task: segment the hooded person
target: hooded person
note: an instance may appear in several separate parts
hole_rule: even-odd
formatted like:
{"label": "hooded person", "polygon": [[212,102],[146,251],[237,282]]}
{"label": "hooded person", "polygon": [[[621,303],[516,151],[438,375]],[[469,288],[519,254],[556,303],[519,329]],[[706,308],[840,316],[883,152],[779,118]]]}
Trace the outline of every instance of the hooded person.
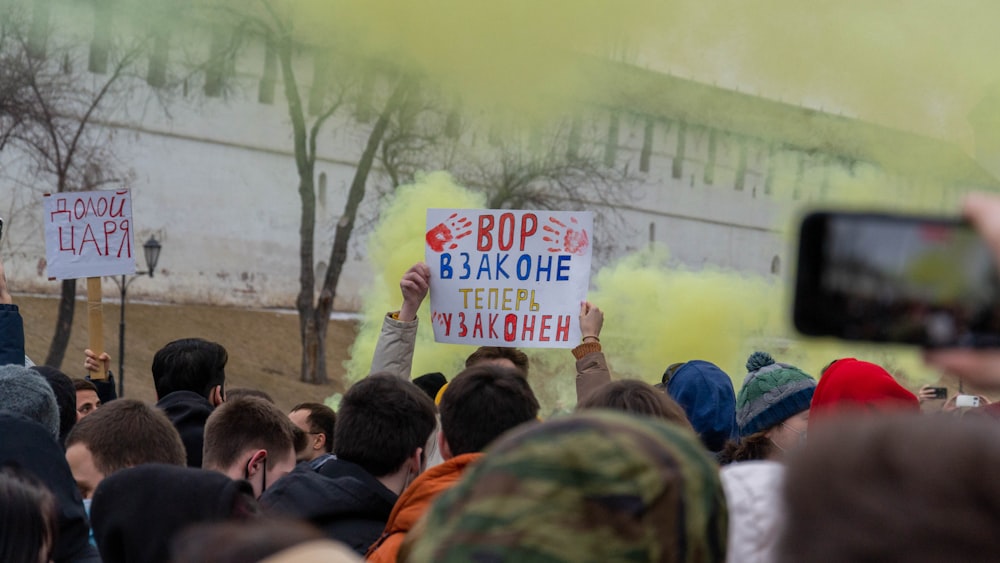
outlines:
{"label": "hooded person", "polygon": [[425,528],[413,546],[407,561],[537,561],[582,563],[612,561],[684,561],[690,563],[721,562],[725,560],[727,524],[725,500],[716,465],[690,432],[651,417],[639,417],[616,412],[593,410],[541,424],[523,426],[502,436],[466,474],[460,482],[437,499],[425,520]]}
{"label": "hooded person", "polygon": [[164,464],[145,464],[119,471],[105,478],[95,491],[91,513],[95,536],[104,563],[165,563],[170,560],[170,547],[172,539],[183,529],[191,524],[253,518],[259,513],[250,483],[242,480],[233,480],[219,472]]}
{"label": "hooded person", "polygon": [[0,367],[0,411],[8,411],[23,415],[37,422],[49,431],[52,437],[58,439],[60,434],[60,414],[55,395],[45,378],[37,372],[27,367],[12,364]]}
{"label": "hooded person", "polygon": [[754,352],[748,359],[746,365],[748,372],[737,398],[736,413],[738,439],[728,443],[721,457],[723,463],[768,459],[778,460],[784,457],[785,452],[795,449],[804,443],[808,424],[810,404],[816,387],[816,380],[793,365],[776,362],[773,357],[765,352]]}
{"label": "hooded person", "polygon": [[736,397],[731,378],[717,366],[707,361],[694,360],[685,363],[676,370],[667,382],[667,392],[684,410],[692,426],[706,448],[713,453],[719,453],[730,439],[736,435]]}
{"label": "hooded person", "polygon": [[[77,488],[61,447],[57,442],[51,428],[46,428],[20,414],[0,412],[0,465],[14,465],[33,475],[43,483],[55,497],[57,510],[58,531],[51,559],[57,563],[67,562],[80,563],[99,563],[100,559],[95,548],[88,543],[89,527],[80,492]],[[37,374],[32,376],[41,379]]]}
{"label": "hooded person", "polygon": [[919,400],[915,395],[903,387],[883,368],[875,364],[850,358],[833,361],[824,371],[815,390],[811,404],[809,425],[811,429],[817,419],[822,420],[838,414],[851,413],[894,412],[903,411],[914,412],[919,411]]}

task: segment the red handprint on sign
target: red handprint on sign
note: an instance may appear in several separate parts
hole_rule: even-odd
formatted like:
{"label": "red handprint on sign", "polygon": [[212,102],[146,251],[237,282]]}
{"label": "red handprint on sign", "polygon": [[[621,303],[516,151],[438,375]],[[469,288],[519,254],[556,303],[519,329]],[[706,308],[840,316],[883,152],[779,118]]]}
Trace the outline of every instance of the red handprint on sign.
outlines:
{"label": "red handprint on sign", "polygon": [[446,221],[441,223],[427,231],[425,238],[428,245],[434,252],[442,252],[446,249],[454,249],[458,246],[456,241],[472,234],[472,222],[468,219],[464,217],[458,217],[458,213],[453,213]]}
{"label": "red handprint on sign", "polygon": [[[553,245],[547,249],[551,252],[567,252],[573,254],[580,255],[584,255],[589,244],[589,239],[586,231],[578,228],[574,228],[573,225],[568,226],[564,223],[552,217],[549,217],[550,224],[543,226],[543,230],[550,234],[543,236],[543,240]],[[574,225],[579,223],[576,218],[569,219]]]}

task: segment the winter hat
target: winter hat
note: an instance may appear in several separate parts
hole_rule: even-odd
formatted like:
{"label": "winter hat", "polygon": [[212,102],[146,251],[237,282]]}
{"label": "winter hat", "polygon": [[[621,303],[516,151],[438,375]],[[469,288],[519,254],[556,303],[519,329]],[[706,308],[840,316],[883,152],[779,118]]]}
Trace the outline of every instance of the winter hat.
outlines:
{"label": "winter hat", "polygon": [[736,418],[741,438],[773,427],[793,416],[810,408],[810,404],[816,385],[815,379],[794,366],[776,362],[772,356],[765,352],[754,352],[748,359],[746,365],[748,373],[736,401]]}
{"label": "winter hat", "polygon": [[243,520],[256,516],[259,510],[251,485],[243,480],[233,480],[222,473],[201,469],[151,463],[120,470],[106,477],[94,493],[91,516],[94,533],[104,563],[166,563],[170,558],[169,544],[181,530],[194,524],[232,520]]}
{"label": "winter hat", "polygon": [[44,377],[31,369],[20,365],[10,364],[0,367],[0,410],[9,411],[23,415],[39,423],[49,431],[58,440],[60,427],[60,417],[58,405],[52,389]]}
{"label": "winter hat", "polygon": [[412,381],[434,401],[437,397],[438,393],[443,386],[448,382],[446,378],[441,372],[433,372],[419,376]]}
{"label": "winter hat", "polygon": [[61,370],[48,366],[34,366],[30,368],[43,376],[51,387],[56,399],[60,417],[59,434],[59,443],[65,443],[66,437],[77,421],[76,398],[76,389],[71,379]]}
{"label": "winter hat", "polygon": [[728,441],[735,437],[737,429],[735,412],[736,396],[730,377],[717,366],[707,361],[694,360],[685,363],[675,371],[667,383],[667,392],[684,410],[693,428],[698,434],[706,448],[713,452],[720,452]]}
{"label": "winter hat", "polygon": [[834,361],[825,371],[815,390],[811,404],[810,427],[817,418],[825,418],[832,414],[843,412],[919,410],[919,401],[915,395],[901,386],[886,370],[875,364],[850,358]]}
{"label": "winter hat", "polygon": [[716,463],[689,432],[661,420],[593,409],[541,424],[522,426],[506,434],[490,447],[482,459],[468,469],[460,482],[437,498],[427,514],[424,534],[415,542],[409,561],[531,561],[564,562],[685,561],[693,563],[720,563],[725,562],[727,522],[725,499]]}

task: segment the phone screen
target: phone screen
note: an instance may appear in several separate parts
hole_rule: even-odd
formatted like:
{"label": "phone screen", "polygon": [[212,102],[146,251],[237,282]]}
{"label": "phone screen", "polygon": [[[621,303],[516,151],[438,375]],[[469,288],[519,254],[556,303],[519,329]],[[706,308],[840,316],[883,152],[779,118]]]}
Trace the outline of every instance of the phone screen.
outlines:
{"label": "phone screen", "polygon": [[808,216],[803,223],[799,257],[799,275],[796,282],[795,321],[799,330],[807,334],[833,336],[845,339],[905,343],[929,346],[1000,346],[1000,285],[990,250],[969,226],[958,221],[907,216],[854,213],[819,213]]}

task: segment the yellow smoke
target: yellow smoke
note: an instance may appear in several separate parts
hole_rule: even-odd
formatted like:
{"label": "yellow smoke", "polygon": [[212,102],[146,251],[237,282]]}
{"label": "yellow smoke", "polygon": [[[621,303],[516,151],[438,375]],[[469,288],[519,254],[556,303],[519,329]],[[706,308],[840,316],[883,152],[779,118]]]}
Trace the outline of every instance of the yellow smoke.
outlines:
{"label": "yellow smoke", "polygon": [[[668,364],[696,359],[712,361],[731,376],[738,390],[744,376],[746,357],[755,350],[767,350],[780,361],[793,364],[817,377],[825,366],[836,358],[853,357],[879,363],[912,385],[934,378],[911,349],[820,340],[800,340],[789,326],[789,298],[781,281],[711,267],[697,271],[670,265],[666,248],[624,257],[593,275],[589,299],[605,312],[602,346],[614,375],[657,383]],[[364,320],[347,365],[348,379],[353,382],[367,375],[384,314],[400,306],[399,278],[413,264],[423,259],[427,207],[481,208],[483,197],[456,185],[446,173],[424,175],[416,184],[401,188],[382,211],[379,222],[367,244],[375,276],[363,306]],[[547,413],[571,407],[575,401],[575,363],[569,350],[526,350],[531,360],[531,382]],[[414,377],[433,371],[442,371],[449,379],[461,370],[473,347],[434,343],[425,301],[419,315],[421,319],[412,372]]]}
{"label": "yellow smoke", "polygon": [[[362,311],[364,319],[351,350],[351,358],[346,364],[349,382],[354,382],[368,374],[383,318],[387,312],[398,310],[402,301],[399,285],[400,278],[413,264],[424,261],[426,214],[427,208],[482,208],[486,205],[483,196],[469,191],[455,184],[448,173],[437,172],[420,177],[414,185],[401,186],[381,211],[379,222],[367,242],[368,254],[374,274],[372,284],[365,290]],[[469,347],[433,343],[433,333],[428,319],[429,299],[425,301],[419,312],[420,322],[412,372],[414,377],[429,372],[440,371],[450,378],[464,365],[464,359],[472,351]]]}

